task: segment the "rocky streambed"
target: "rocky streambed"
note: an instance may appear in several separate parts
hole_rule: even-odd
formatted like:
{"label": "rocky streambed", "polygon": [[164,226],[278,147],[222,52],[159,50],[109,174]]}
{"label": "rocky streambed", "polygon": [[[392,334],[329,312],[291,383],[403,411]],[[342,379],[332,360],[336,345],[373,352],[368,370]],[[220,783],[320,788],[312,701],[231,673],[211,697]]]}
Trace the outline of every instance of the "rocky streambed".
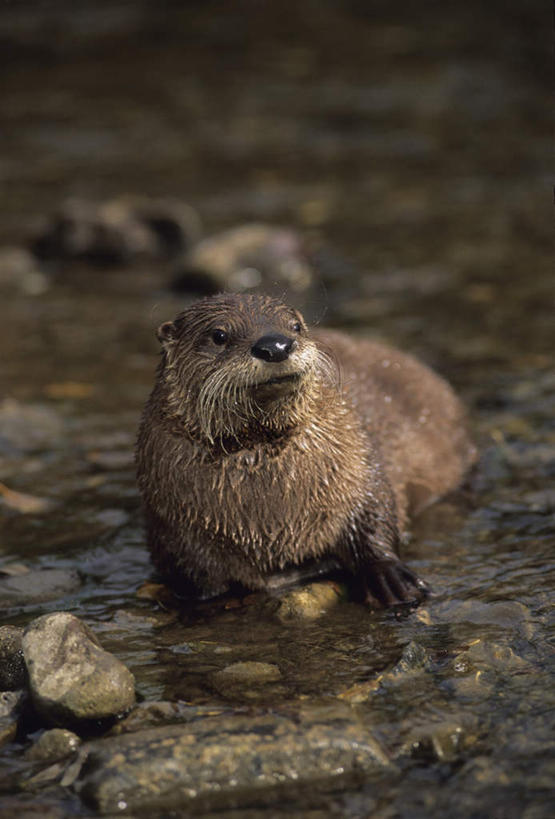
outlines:
{"label": "rocky streambed", "polygon": [[[226,4],[167,3],[163,16],[151,3],[69,4],[7,4],[1,18],[5,144],[0,172],[0,339],[3,386],[0,408],[0,816],[131,816],[320,817],[551,819],[555,772],[553,654],[555,407],[552,235],[546,183],[551,144],[544,62],[546,24],[539,3],[469,3],[442,8],[350,3],[246,4],[245,15]],[[403,558],[430,584],[433,595],[414,612],[372,612],[355,602],[342,584],[326,580],[286,592],[188,605],[159,584],[148,559],[134,475],[133,446],[141,408],[152,383],[157,353],[154,328],[177,313],[190,298],[220,288],[283,291],[312,320],[384,339],[421,357],[449,379],[467,404],[482,458],[467,484],[416,519]]]}

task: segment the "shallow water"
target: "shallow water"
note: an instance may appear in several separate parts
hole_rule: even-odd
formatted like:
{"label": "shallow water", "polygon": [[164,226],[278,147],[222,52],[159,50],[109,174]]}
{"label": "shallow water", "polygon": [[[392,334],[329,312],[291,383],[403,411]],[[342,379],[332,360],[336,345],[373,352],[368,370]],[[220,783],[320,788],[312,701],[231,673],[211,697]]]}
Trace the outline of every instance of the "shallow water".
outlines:
{"label": "shallow water", "polygon": [[[548,798],[554,775],[553,615],[555,476],[555,296],[547,196],[547,94],[543,68],[545,22],[535,4],[469,3],[454,9],[391,10],[387,3],[284,3],[274,6],[245,2],[240,13],[220,4],[168,4],[162,16],[149,3],[12,8],[3,11],[0,34],[7,60],[1,106],[8,136],[2,162],[0,240],[6,244],[27,242],[35,221],[69,194],[104,199],[123,192],[176,195],[198,208],[208,232],[253,219],[294,225],[327,242],[342,260],[340,276],[309,305],[310,313],[361,334],[375,334],[422,357],[450,379],[468,405],[482,459],[469,485],[429,510],[416,522],[405,554],[411,566],[432,585],[434,597],[414,615],[374,614],[346,601],[316,623],[278,624],[257,600],[237,608],[209,608],[176,615],[135,594],[150,575],[132,466],[132,446],[141,408],[152,382],[157,350],[152,330],[184,304],[166,288],[172,268],[166,263],[100,270],[72,264],[53,273],[43,294],[5,291],[0,329],[4,391],[23,430],[0,440],[2,481],[12,489],[52,501],[50,509],[36,514],[1,508],[0,564],[79,570],[82,584],[51,601],[17,601],[0,614],[0,623],[24,624],[45,611],[68,610],[82,617],[135,674],[139,696],[213,706],[246,704],[213,688],[210,675],[232,662],[252,659],[278,664],[283,678],[254,694],[248,706],[294,709],[300,701],[329,703],[396,664],[410,640],[427,649],[433,671],[412,684],[382,686],[377,695],[351,706],[395,755],[416,727],[452,720],[463,727],[464,739],[451,759],[427,753],[400,756],[397,769],[336,791],[298,795],[290,803],[226,812],[230,816],[305,815],[435,817],[455,815],[537,819],[551,815]],[[21,794],[15,790],[6,809],[47,807],[54,817],[82,811],[75,798],[58,790]],[[507,651],[481,675],[457,667],[457,659],[477,640]],[[8,771],[24,772],[22,736],[0,753]]]}

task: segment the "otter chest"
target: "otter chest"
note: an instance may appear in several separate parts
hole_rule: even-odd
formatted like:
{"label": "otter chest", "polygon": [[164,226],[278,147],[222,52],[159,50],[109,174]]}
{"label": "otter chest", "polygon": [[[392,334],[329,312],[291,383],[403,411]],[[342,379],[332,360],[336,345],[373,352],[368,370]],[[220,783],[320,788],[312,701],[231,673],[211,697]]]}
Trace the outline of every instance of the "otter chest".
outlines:
{"label": "otter chest", "polygon": [[279,448],[264,446],[228,455],[212,462],[202,459],[190,462],[184,479],[185,509],[191,526],[202,540],[246,554],[262,567],[284,565],[293,559],[301,543],[304,551],[316,556],[322,554],[337,542],[361,490],[361,476],[346,467],[340,452],[315,450],[307,442],[300,440]]}

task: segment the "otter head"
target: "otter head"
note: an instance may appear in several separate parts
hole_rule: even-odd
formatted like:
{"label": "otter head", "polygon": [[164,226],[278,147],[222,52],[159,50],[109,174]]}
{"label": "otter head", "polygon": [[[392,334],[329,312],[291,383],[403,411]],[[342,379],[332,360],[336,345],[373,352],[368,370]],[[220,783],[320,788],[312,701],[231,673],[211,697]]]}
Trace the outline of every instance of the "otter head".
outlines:
{"label": "otter head", "polygon": [[158,337],[164,347],[160,372],[169,414],[180,416],[190,435],[212,443],[223,439],[251,440],[288,431],[305,422],[324,382],[334,381],[334,366],[309,338],[304,320],[298,312],[275,299],[263,296],[230,294],[210,297],[191,305],[172,322],[166,322],[158,328]]}

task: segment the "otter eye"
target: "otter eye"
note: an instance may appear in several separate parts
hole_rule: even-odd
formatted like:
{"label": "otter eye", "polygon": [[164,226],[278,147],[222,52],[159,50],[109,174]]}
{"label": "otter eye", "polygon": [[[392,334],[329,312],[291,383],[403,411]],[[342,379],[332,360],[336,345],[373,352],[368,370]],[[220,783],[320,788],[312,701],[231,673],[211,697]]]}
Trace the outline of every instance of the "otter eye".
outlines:
{"label": "otter eye", "polygon": [[295,322],[292,326],[292,330],[295,332],[300,333],[302,328],[301,329],[301,325],[299,322]]}
{"label": "otter eye", "polygon": [[226,343],[228,339],[228,334],[224,330],[220,329],[215,329],[212,333],[212,339],[216,345],[222,345]]}

